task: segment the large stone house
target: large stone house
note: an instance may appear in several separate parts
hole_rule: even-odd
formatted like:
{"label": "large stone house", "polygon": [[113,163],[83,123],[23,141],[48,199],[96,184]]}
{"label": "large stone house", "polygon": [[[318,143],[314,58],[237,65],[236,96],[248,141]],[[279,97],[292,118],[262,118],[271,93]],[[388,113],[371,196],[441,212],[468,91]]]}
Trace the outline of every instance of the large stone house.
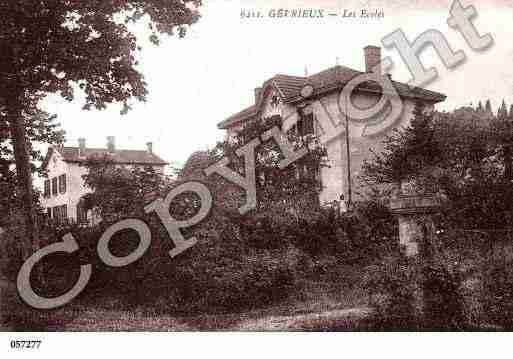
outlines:
{"label": "large stone house", "polygon": [[53,146],[49,148],[42,166],[47,173],[47,179],[45,179],[41,198],[41,204],[45,209],[48,217],[57,222],[68,220],[84,223],[89,223],[93,220],[91,212],[84,209],[82,198],[86,194],[92,190],[85,186],[82,176],[87,173],[87,169],[83,164],[92,156],[107,156],[117,166],[129,169],[138,166],[152,166],[157,173],[164,173],[165,166],[169,164],[154,153],[152,143],[147,143],[147,150],[125,150],[116,148],[114,137],[108,136],[106,148],[87,148],[85,138],[79,138],[79,146],[71,147]]}
{"label": "large stone house", "polygon": [[[304,134],[312,133],[320,137],[323,133],[322,121],[340,121],[340,125],[346,123],[340,109],[339,94],[346,84],[357,76],[370,72],[381,63],[381,48],[367,45],[364,49],[365,72],[338,65],[315,74],[301,77],[279,74],[269,79],[255,89],[255,99],[253,104],[219,123],[218,127],[227,131],[228,139],[243,128],[244,124],[250,121],[260,121],[277,115],[281,116],[285,130],[291,128]],[[393,81],[390,75],[386,75],[402,103],[402,110],[397,119],[387,130],[380,133],[365,132],[367,123],[360,121],[347,121],[348,132],[344,129],[339,136],[325,143],[329,165],[320,169],[320,177],[322,188],[320,195],[320,204],[328,204],[348,198],[349,182],[354,198],[365,191],[358,179],[364,159],[369,157],[371,149],[380,151],[385,133],[391,129],[408,125],[413,116],[413,111],[416,103],[421,103],[426,111],[433,110],[436,104],[445,100],[446,96],[439,93]],[[351,100],[356,107],[367,108],[378,102],[382,95],[382,88],[368,83],[357,87],[352,93]],[[369,120],[374,123],[379,123],[387,114],[386,109]],[[287,125],[292,120],[295,126]],[[351,171],[349,177],[348,167]]]}

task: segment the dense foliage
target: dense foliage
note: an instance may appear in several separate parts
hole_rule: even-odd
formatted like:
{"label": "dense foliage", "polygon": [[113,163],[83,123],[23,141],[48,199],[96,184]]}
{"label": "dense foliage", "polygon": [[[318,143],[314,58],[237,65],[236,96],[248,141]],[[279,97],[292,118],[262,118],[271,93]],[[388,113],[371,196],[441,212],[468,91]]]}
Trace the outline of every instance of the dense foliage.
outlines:
{"label": "dense foliage", "polygon": [[85,186],[91,191],[83,198],[85,208],[93,211],[95,216],[104,220],[108,223],[112,223],[117,220],[127,218],[145,216],[144,207],[150,199],[155,198],[165,191],[163,190],[169,187],[170,181],[165,175],[158,173],[152,166],[140,167],[136,166],[127,168],[114,164],[108,156],[91,157],[84,165],[88,172],[83,177]]}
{"label": "dense foliage", "polygon": [[447,113],[422,114],[417,107],[411,126],[395,131],[385,139],[385,152],[376,153],[373,158],[364,165],[364,179],[369,183],[376,184],[412,181],[419,183],[426,189],[443,194],[446,199],[443,216],[447,226],[472,229],[499,229],[508,227],[511,223],[513,193],[511,184],[512,176],[513,114],[508,112],[504,102],[496,116],[492,112],[488,101],[485,109],[467,107]]}
{"label": "dense foliage", "polygon": [[12,142],[17,174],[18,195],[23,199],[26,234],[26,256],[30,253],[32,246],[37,246],[36,213],[33,201],[32,175],[29,164],[30,160],[28,153],[34,140],[31,136],[28,116],[39,111],[39,103],[48,93],[56,93],[70,101],[74,99],[77,91],[81,93],[85,110],[94,107],[101,109],[112,103],[123,104],[123,111],[130,109],[130,99],[145,100],[147,91],[143,76],[136,67],[137,63],[136,55],[141,48],[141,44],[130,24],[141,23],[148,29],[149,38],[153,43],[158,44],[160,34],[184,36],[187,28],[198,20],[199,16],[196,7],[200,5],[200,0],[178,0],[168,1],[146,0],[43,0],[39,1],[25,0],[14,0],[0,3],[0,51],[2,55],[0,62],[0,130],[9,127],[9,137]]}
{"label": "dense foliage", "polygon": [[[188,314],[217,311],[235,311],[256,308],[287,300],[293,295],[297,296],[305,282],[325,280],[328,287],[354,284],[350,282],[339,283],[344,275],[339,268],[358,263],[370,263],[373,259],[391,251],[396,243],[392,219],[383,202],[376,198],[356,205],[354,211],[347,215],[315,205],[320,188],[318,179],[313,175],[323,164],[325,152],[322,148],[313,145],[313,137],[305,138],[293,132],[288,139],[297,146],[311,146],[307,155],[289,167],[282,170],[277,167],[282,156],[278,147],[273,141],[262,144],[256,151],[256,161],[259,195],[257,209],[250,215],[241,216],[236,209],[244,202],[244,193],[219,176],[206,176],[203,170],[224,155],[229,156],[235,170],[243,171],[242,158],[235,154],[235,149],[278,123],[279,118],[268,119],[264,127],[250,126],[237,138],[221,143],[212,151],[195,153],[174,180],[155,173],[151,168],[123,168],[115,165],[106,158],[90,158],[85,165],[89,173],[83,177],[93,192],[84,197],[88,207],[95,209],[103,221],[94,228],[82,228],[75,226],[60,229],[52,235],[57,241],[66,231],[71,231],[79,242],[83,253],[93,265],[93,277],[82,297],[86,301],[93,300],[98,303],[113,301],[132,306],[153,304],[155,309]],[[189,180],[200,180],[208,186],[216,200],[210,216],[201,223],[183,232],[186,237],[197,236],[199,243],[179,256],[171,259],[167,253],[174,245],[156,215],[143,213],[144,204],[157,196],[164,197],[170,189]],[[103,230],[113,221],[129,217],[142,217],[152,230],[152,244],[147,253],[134,264],[122,268],[109,268],[95,256],[96,244]],[[116,235],[111,244],[112,253],[119,256],[126,255],[137,246],[138,240],[134,233],[124,231]],[[198,205],[189,195],[175,198],[169,209],[174,217],[190,218]],[[47,266],[54,269],[53,276],[64,275],[73,284],[73,259],[49,258]],[[41,285],[44,294],[55,295],[63,281],[49,280]]]}
{"label": "dense foliage", "polygon": [[[411,126],[396,131],[385,139],[385,152],[375,155],[373,159],[365,164],[365,177],[368,182],[376,184],[405,182],[417,184],[420,191],[425,190],[437,192],[445,199],[441,213],[436,216],[439,231],[429,240],[438,245],[436,256],[417,266],[426,298],[422,325],[430,329],[458,330],[480,328],[492,324],[507,328],[511,326],[510,321],[504,319],[511,310],[512,303],[510,290],[511,274],[507,267],[507,254],[510,250],[510,238],[513,209],[512,172],[511,147],[513,143],[513,112],[509,112],[504,100],[496,115],[492,113],[491,104],[488,100],[484,108],[480,102],[477,108],[467,107],[448,113],[435,113],[427,117],[417,110]],[[376,307],[382,311],[379,324],[386,328],[415,328],[419,321],[412,323],[408,315],[412,309],[407,307],[412,301],[412,279],[409,266],[401,265],[399,257],[369,268],[368,284],[370,292],[377,295]],[[407,317],[388,320],[393,316],[403,314]],[[402,323],[402,319],[411,323]]]}
{"label": "dense foliage", "polygon": [[[6,217],[14,211],[20,212],[22,205],[20,196],[17,193],[17,176],[13,165],[15,161],[14,156],[14,151],[10,137],[10,131],[7,125],[0,120],[0,212],[3,216],[0,220],[0,226],[5,226]],[[64,136],[64,131],[60,129],[60,125],[55,122],[55,116],[51,116],[42,111],[36,111],[32,113],[28,113],[26,118],[27,136],[31,143],[48,144],[55,144],[62,143]],[[30,153],[31,169],[32,174],[39,170],[40,174],[44,175],[38,165],[44,159],[40,150],[31,147]],[[34,203],[38,202],[39,193],[34,193]]]}
{"label": "dense foliage", "polygon": [[[255,152],[256,160],[255,164],[257,203],[256,214],[275,210],[282,212],[287,208],[293,208],[298,214],[310,208],[319,208],[317,197],[321,189],[320,184],[320,172],[325,163],[326,150],[318,144],[316,137],[312,134],[303,135],[295,128],[287,132],[287,138],[296,151],[302,148],[307,148],[307,153],[284,169],[280,169],[278,164],[284,157],[274,139],[263,142],[257,147]],[[229,139],[219,143],[210,153],[213,162],[223,158],[229,158],[231,168],[240,173],[244,173],[244,158],[236,155],[236,150],[254,139],[259,139],[261,135],[275,126],[281,129],[282,121],[281,116],[273,116],[259,121],[253,121],[247,124],[236,134]],[[220,180],[217,175],[212,175],[214,181]]]}
{"label": "dense foliage", "polygon": [[414,117],[408,127],[403,129],[394,129],[384,140],[384,151],[379,153],[373,152],[373,158],[369,161],[365,162],[363,168],[365,173],[364,177],[366,182],[372,184],[392,183],[407,180],[422,173],[428,168],[435,166],[441,159],[440,147],[435,132],[433,121],[433,114],[427,114],[421,104],[417,103],[414,110]]}

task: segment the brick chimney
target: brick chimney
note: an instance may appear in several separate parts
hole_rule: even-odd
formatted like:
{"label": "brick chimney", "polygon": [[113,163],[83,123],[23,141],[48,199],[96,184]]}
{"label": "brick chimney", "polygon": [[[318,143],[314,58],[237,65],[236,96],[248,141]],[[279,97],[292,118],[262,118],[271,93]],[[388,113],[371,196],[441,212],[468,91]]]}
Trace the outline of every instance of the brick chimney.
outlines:
{"label": "brick chimney", "polygon": [[107,136],[107,149],[109,153],[114,153],[115,151],[115,137],[113,136]]}
{"label": "brick chimney", "polygon": [[82,137],[80,137],[79,139],[78,137],[79,149],[79,157],[80,157],[84,156],[85,152],[86,144],[86,139]]}
{"label": "brick chimney", "polygon": [[262,88],[260,87],[258,87],[254,89],[255,100],[255,104],[257,104],[259,102],[262,90]]}
{"label": "brick chimney", "polygon": [[147,142],[146,144],[147,148],[147,152],[150,154],[153,154],[153,143],[151,142]]}
{"label": "brick chimney", "polygon": [[365,70],[367,72],[372,72],[373,68],[380,64],[381,60],[381,48],[377,46],[375,46],[369,45],[364,48]]}

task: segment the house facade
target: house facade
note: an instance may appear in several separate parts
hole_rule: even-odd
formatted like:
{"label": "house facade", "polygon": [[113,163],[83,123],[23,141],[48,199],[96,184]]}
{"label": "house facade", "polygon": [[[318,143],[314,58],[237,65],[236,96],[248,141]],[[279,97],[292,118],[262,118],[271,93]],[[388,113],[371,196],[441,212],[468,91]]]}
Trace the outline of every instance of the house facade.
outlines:
{"label": "house facade", "polygon": [[43,168],[47,173],[42,190],[41,203],[45,210],[48,217],[56,222],[73,221],[80,223],[91,223],[98,219],[93,218],[92,213],[84,208],[82,200],[83,196],[92,191],[84,183],[83,177],[87,172],[87,168],[83,165],[91,156],[107,156],[114,165],[129,169],[138,166],[142,167],[151,166],[158,173],[163,174],[167,163],[154,153],[152,143],[147,143],[147,150],[129,150],[117,149],[115,145],[115,138],[111,136],[107,138],[107,148],[87,148],[85,138],[79,138],[79,146],[73,147],[53,146],[49,148],[43,163]]}
{"label": "house facade", "polygon": [[[267,118],[278,115],[283,119],[282,127],[284,131],[294,129],[302,134],[313,134],[321,139],[326,133],[326,122],[331,122],[340,130],[335,137],[321,143],[327,150],[327,166],[320,169],[320,179],[322,188],[319,199],[322,205],[347,200],[350,188],[354,199],[365,192],[365,186],[358,180],[364,160],[370,157],[371,150],[378,151],[382,150],[382,140],[391,129],[407,126],[413,117],[413,111],[416,103],[422,104],[424,111],[433,111],[436,104],[445,100],[446,95],[420,88],[413,88],[403,83],[393,81],[390,75],[386,75],[402,103],[401,110],[392,124],[387,123],[387,117],[393,109],[386,108],[365,121],[352,120],[351,110],[341,111],[340,91],[352,80],[358,76],[367,74],[381,64],[381,48],[368,45],[364,50],[365,73],[339,65],[309,76],[300,77],[279,74],[264,82],[262,86],[255,88],[255,102],[250,106],[220,122],[217,127],[225,130],[228,139],[242,129],[244,125],[250,121],[262,121]],[[382,88],[371,82],[367,82],[355,88],[351,95],[351,101],[356,108],[366,109],[378,103],[383,95]],[[388,127],[377,132],[376,128],[383,127],[384,122]]]}

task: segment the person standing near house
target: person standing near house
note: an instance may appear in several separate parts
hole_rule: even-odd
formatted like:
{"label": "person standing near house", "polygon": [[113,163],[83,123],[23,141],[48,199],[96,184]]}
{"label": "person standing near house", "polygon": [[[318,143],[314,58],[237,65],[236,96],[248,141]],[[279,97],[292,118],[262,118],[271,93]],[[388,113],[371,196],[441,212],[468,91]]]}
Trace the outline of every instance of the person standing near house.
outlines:
{"label": "person standing near house", "polygon": [[348,201],[345,200],[344,194],[341,194],[339,198],[338,205],[339,208],[338,211],[341,214],[347,212],[349,208],[349,205]]}

